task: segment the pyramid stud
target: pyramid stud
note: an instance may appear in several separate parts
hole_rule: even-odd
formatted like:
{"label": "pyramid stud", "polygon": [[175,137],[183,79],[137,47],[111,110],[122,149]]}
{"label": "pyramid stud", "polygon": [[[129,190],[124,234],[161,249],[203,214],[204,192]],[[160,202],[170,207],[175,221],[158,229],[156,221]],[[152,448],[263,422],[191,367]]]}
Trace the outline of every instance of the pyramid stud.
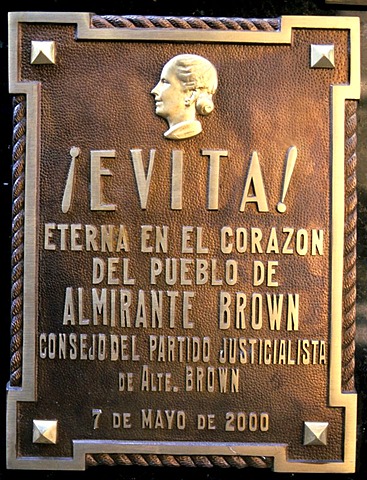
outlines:
{"label": "pyramid stud", "polygon": [[310,68],[323,68],[330,69],[335,68],[334,51],[334,45],[311,45],[311,49]]}
{"label": "pyramid stud", "polygon": [[57,420],[33,420],[33,443],[46,444],[57,444]]}
{"label": "pyramid stud", "polygon": [[31,41],[31,57],[30,64],[55,64],[55,41]]}
{"label": "pyramid stud", "polygon": [[327,445],[327,436],[328,422],[304,422],[304,434],[303,445],[315,445],[322,446]]}

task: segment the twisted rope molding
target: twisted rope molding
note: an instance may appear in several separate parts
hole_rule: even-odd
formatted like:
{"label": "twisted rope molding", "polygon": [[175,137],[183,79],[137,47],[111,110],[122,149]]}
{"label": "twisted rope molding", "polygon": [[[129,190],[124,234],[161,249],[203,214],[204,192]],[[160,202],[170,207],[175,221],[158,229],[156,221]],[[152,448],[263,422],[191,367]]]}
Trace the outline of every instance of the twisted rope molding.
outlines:
{"label": "twisted rope molding", "polygon": [[270,468],[273,462],[272,458],[266,457],[238,456],[227,456],[179,455],[160,455],[148,454],[144,455],[138,454],[86,454],[86,464],[88,467],[101,465],[108,466],[113,466],[117,465],[124,466],[140,466],[171,467],[198,467],[211,468],[215,467],[226,468],[235,468],[240,469],[248,467],[265,468]]}
{"label": "twisted rope molding", "polygon": [[[14,98],[13,107],[13,197],[12,246],[11,339],[11,386],[22,386],[22,338],[23,316],[24,206],[25,178],[26,98],[21,95]],[[342,365],[342,388],[346,391],[354,391],[355,316],[356,284],[356,221],[357,217],[356,176],[356,132],[357,120],[356,115],[357,101],[346,101],[345,108],[345,232],[343,294],[343,342]],[[155,17],[127,16],[92,16],[92,27],[97,28],[196,28],[207,29],[211,28],[239,30],[262,30],[271,31],[280,29],[280,19],[265,20],[232,18]],[[105,465],[125,465],[183,467],[200,467],[243,468],[247,467],[270,468],[273,462],[272,458],[266,457],[238,456],[200,456],[120,454],[86,454],[86,466]]]}
{"label": "twisted rope molding", "polygon": [[357,196],[356,187],[357,183],[356,172],[356,165],[357,161],[356,154],[357,137],[356,133],[357,125],[357,102],[349,100],[345,104],[345,218],[344,251],[343,300],[343,334],[342,357],[342,389],[345,391],[354,391],[354,385],[355,352],[356,314],[356,253],[357,235],[356,231],[357,219]]}
{"label": "twisted rope molding", "polygon": [[171,17],[149,16],[139,16],[135,15],[127,16],[114,16],[110,15],[102,16],[94,15],[91,20],[92,27],[99,28],[171,28],[188,29],[192,28],[199,29],[242,30],[257,31],[257,30],[270,31],[280,30],[280,19],[255,19],[233,18],[220,17],[216,18],[210,17]]}
{"label": "twisted rope molding", "polygon": [[21,386],[22,376],[22,345],[23,341],[22,337],[23,319],[23,271],[24,249],[24,205],[25,183],[25,159],[26,137],[26,101],[25,96],[21,95],[13,98],[13,145],[12,156],[13,160],[12,177],[13,184],[12,195],[13,204],[12,207],[12,237],[11,278],[12,282],[11,297],[11,338],[10,353],[11,357],[10,364],[10,386]]}

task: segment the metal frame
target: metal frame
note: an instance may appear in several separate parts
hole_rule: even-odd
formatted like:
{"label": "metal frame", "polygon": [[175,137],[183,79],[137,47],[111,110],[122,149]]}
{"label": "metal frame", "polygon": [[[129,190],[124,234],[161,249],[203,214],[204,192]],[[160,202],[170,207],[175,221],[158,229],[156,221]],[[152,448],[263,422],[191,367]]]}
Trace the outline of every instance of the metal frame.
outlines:
{"label": "metal frame", "polygon": [[[344,228],[344,196],[340,194],[344,189],[344,128],[345,100],[360,98],[360,45],[359,18],[351,17],[285,16],[281,18],[281,28],[280,32],[182,29],[90,28],[90,13],[13,12],[9,14],[9,78],[10,94],[27,94],[26,172],[25,207],[23,345],[23,376],[22,387],[8,387],[7,430],[7,460],[9,469],[72,470],[85,470],[85,454],[100,453],[121,453],[199,455],[249,455],[274,457],[274,470],[278,472],[349,473],[355,470],[357,413],[357,395],[353,393],[343,394],[341,389],[342,365],[341,357],[342,347],[342,320]],[[35,339],[37,303],[37,247],[35,243],[37,224],[37,189],[39,162],[40,115],[39,108],[40,85],[35,82],[19,82],[17,74],[19,47],[18,24],[23,22],[42,23],[76,24],[76,39],[113,40],[189,41],[277,44],[291,44],[293,28],[326,29],[341,29],[350,31],[350,85],[332,86],[332,196],[331,225],[332,247],[331,270],[331,334],[329,384],[329,407],[344,407],[345,415],[344,446],[344,462],[329,462],[287,461],[287,444],[222,443],[94,441],[74,440],[74,458],[17,458],[17,402],[36,402]]]}

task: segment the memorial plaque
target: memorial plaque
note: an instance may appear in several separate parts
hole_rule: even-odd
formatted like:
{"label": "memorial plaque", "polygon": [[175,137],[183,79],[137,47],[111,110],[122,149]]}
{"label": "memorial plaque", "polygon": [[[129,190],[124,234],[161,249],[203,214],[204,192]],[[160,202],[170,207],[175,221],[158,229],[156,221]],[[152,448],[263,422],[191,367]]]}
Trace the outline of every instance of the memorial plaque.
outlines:
{"label": "memorial plaque", "polygon": [[354,384],[356,189],[356,106],[359,95],[359,19],[346,17],[283,17],[276,19],[149,17],[104,17],[87,13],[18,13],[10,13],[10,94],[14,94],[12,299],[11,338],[11,376],[8,387],[7,428],[7,456],[9,469],[80,470],[99,464],[114,465],[267,467],[279,472],[354,472],[355,464],[357,401]]}

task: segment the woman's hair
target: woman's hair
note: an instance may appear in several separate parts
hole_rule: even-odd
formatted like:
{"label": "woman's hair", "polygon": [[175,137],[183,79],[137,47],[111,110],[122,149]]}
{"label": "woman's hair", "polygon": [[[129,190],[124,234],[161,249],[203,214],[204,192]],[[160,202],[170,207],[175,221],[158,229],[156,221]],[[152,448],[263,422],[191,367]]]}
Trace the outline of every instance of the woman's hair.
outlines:
{"label": "woman's hair", "polygon": [[199,95],[196,101],[196,110],[199,115],[208,115],[214,108],[212,97],[216,91],[218,83],[217,73],[216,69],[210,61],[203,57],[193,54],[181,54],[172,58],[169,62],[175,69],[177,77],[188,91],[198,91]]}

